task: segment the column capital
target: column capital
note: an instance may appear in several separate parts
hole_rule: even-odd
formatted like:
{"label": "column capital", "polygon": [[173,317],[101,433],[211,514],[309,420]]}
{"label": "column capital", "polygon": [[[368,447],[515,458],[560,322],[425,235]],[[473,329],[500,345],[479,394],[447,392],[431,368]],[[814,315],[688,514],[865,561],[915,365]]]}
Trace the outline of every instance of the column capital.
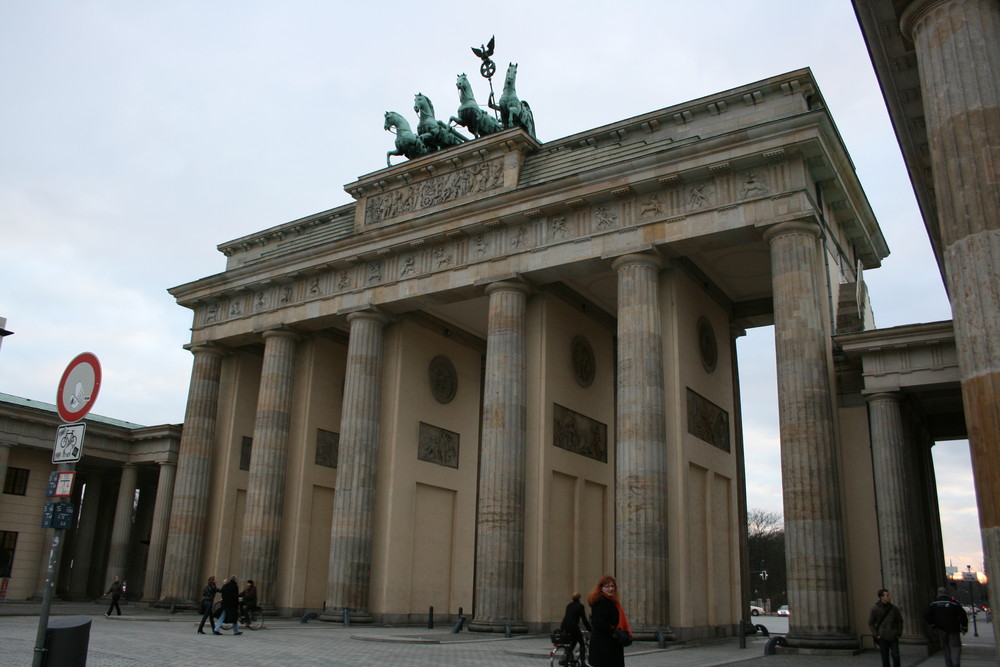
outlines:
{"label": "column capital", "polygon": [[299,340],[301,338],[300,334],[290,329],[281,327],[283,328],[277,328],[265,330],[261,334],[265,341],[270,338],[283,338],[295,341]]}
{"label": "column capital", "polygon": [[383,326],[389,322],[389,318],[385,314],[372,310],[364,310],[349,313],[346,318],[349,323],[358,320],[366,319],[371,320]]}
{"label": "column capital", "polygon": [[766,228],[763,233],[763,239],[769,243],[776,237],[796,233],[807,233],[819,238],[822,230],[816,221],[807,219],[802,219],[785,222],[777,223]]}
{"label": "column capital", "polygon": [[953,0],[912,0],[903,11],[900,16],[899,22],[900,30],[903,36],[912,41],[914,40],[914,32],[916,25],[928,12],[936,7],[953,2]]}
{"label": "column capital", "polygon": [[227,354],[228,350],[213,341],[206,342],[192,343],[183,346],[194,355],[208,355],[223,356]]}
{"label": "column capital", "polygon": [[649,265],[658,270],[664,268],[663,260],[659,256],[650,254],[631,253],[617,257],[612,261],[611,265],[614,270],[618,271],[627,266],[639,264]]}
{"label": "column capital", "polygon": [[513,291],[522,293],[528,295],[531,290],[530,286],[526,283],[508,280],[502,280],[488,284],[485,288],[485,294],[488,295],[498,291]]}
{"label": "column capital", "polygon": [[865,400],[869,403],[880,400],[886,400],[898,403],[902,402],[903,396],[901,392],[880,392],[876,393],[865,395]]}

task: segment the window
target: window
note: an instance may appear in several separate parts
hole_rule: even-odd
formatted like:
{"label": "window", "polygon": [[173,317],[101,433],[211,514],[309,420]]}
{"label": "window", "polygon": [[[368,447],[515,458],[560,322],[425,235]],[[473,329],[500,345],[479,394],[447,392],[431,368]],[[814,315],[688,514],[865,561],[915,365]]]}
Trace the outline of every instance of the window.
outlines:
{"label": "window", "polygon": [[18,495],[26,495],[27,485],[29,474],[29,470],[20,468],[8,467],[7,473],[4,484],[3,493]]}
{"label": "window", "polygon": [[317,429],[317,435],[315,459],[314,464],[331,468],[336,468],[338,463],[339,445],[339,434],[321,429]]}
{"label": "window", "polygon": [[251,458],[252,446],[253,438],[244,436],[242,439],[241,448],[240,462],[239,466],[240,470],[245,470],[249,471]]}
{"label": "window", "polygon": [[12,567],[18,534],[17,532],[9,531],[0,531],[0,578],[11,577]]}

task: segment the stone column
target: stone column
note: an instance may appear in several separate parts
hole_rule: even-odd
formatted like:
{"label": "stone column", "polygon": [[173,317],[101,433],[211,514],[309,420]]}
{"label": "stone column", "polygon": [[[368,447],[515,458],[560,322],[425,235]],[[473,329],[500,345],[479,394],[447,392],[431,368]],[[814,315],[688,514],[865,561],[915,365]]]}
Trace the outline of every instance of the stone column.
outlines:
{"label": "stone column", "polygon": [[482,440],[480,460],[477,524],[474,619],[469,630],[503,633],[508,625],[515,633],[528,630],[523,618],[525,460],[527,437],[526,402],[526,352],[525,327],[528,286],[515,282],[496,282],[485,287],[489,300],[488,332],[482,416]]}
{"label": "stone column", "polygon": [[611,263],[618,275],[618,309],[616,443],[615,471],[616,487],[616,570],[623,603],[634,631],[639,637],[652,637],[656,631],[670,632],[667,622],[668,614],[667,469],[665,396],[659,284],[660,260],[653,255],[624,255]]}
{"label": "stone column", "polygon": [[357,312],[349,315],[350,331],[343,403],[337,477],[332,518],[330,556],[327,585],[326,610],[338,620],[343,609],[349,608],[353,622],[366,622],[371,620],[369,608],[373,529],[380,419],[384,328],[387,322],[386,317],[374,312]]}
{"label": "stone column", "polygon": [[172,506],[169,521],[161,594],[161,600],[168,602],[199,602],[203,584],[201,580],[202,554],[209,507],[209,498],[223,350],[209,346],[193,347],[194,361],[179,452]]}
{"label": "stone column", "polygon": [[890,591],[894,603],[899,607],[904,619],[904,633],[901,642],[927,644],[926,636],[922,632],[926,593],[921,585],[923,578],[918,562],[920,555],[926,548],[925,532],[916,530],[920,524],[920,502],[913,497],[914,490],[921,488],[921,481],[916,474],[917,447],[907,439],[901,411],[901,395],[897,393],[881,393],[868,396],[873,468],[883,586]]}
{"label": "stone column", "polygon": [[125,569],[127,562],[131,532],[137,477],[137,466],[132,463],[125,463],[122,468],[111,539],[108,564],[106,571],[106,579],[110,583],[116,575],[121,577],[123,581],[127,580]]}
{"label": "stone column", "polygon": [[159,474],[154,510],[152,530],[145,573],[144,590],[144,600],[158,600],[161,586],[165,553],[168,524],[168,515],[172,502],[176,466],[174,462],[165,461],[160,463]]}
{"label": "stone column", "polygon": [[89,475],[81,481],[85,484],[85,490],[80,510],[76,548],[73,557],[73,571],[69,592],[71,599],[81,599],[89,597],[90,589],[90,571],[93,558],[93,554],[99,543],[95,541],[96,527],[101,497],[101,484],[97,475]]}
{"label": "stone column", "polygon": [[823,316],[825,307],[821,285],[822,260],[818,240],[820,228],[810,220],[777,224],[766,231],[764,237],[770,244],[774,309],[784,514],[785,522],[788,597],[791,613],[787,638],[789,645],[802,648],[855,648],[858,640],[852,630],[848,606],[845,544],[843,535],[839,456],[833,421],[833,398],[829,368],[832,341]]}
{"label": "stone column", "polygon": [[938,212],[939,229],[954,323],[967,428],[972,457],[986,569],[989,573],[989,596],[996,601],[1000,595],[1000,503],[1000,414],[995,407],[1000,404],[1000,263],[1000,209],[997,158],[1000,151],[1000,4],[996,0],[913,0],[901,16],[901,32],[913,41],[917,60]]}
{"label": "stone column", "polygon": [[293,388],[295,345],[299,335],[286,330],[273,330],[264,332],[265,347],[256,412],[241,549],[243,580],[253,579],[258,590],[258,605],[271,607],[275,601],[275,588],[280,540],[288,441],[290,431]]}

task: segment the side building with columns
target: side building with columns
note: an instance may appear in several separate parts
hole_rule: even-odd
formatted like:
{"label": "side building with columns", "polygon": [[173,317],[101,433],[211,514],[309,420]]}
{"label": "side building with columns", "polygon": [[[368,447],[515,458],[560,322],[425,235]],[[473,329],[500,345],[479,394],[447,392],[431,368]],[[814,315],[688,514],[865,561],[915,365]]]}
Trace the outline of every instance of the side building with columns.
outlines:
{"label": "side building with columns", "polygon": [[[168,523],[181,431],[180,425],[145,426],[92,414],[83,419],[86,429],[81,460],[73,466],[76,472],[71,499],[75,513],[71,528],[64,531],[59,569],[53,591],[56,599],[83,600],[99,598],[117,575],[127,582],[126,599],[154,601],[159,598]],[[54,529],[41,528],[44,505],[53,499],[46,497],[49,475],[57,468],[51,461],[57,428],[63,423],[55,405],[0,393],[0,479],[5,484],[0,499],[0,575],[8,578],[6,596],[8,600],[40,599],[43,593]]]}
{"label": "side building with columns", "polygon": [[[363,176],[345,187],[355,202],[221,244],[225,271],[169,290],[181,305],[193,310],[193,368],[168,536],[161,603],[195,605],[206,577],[231,573],[257,581],[261,604],[281,615],[319,610],[328,619],[401,623],[425,620],[430,606],[442,621],[464,610],[474,631],[543,630],[558,620],[573,591],[588,591],[603,572],[616,573],[633,627],[640,637],[696,638],[735,633],[745,608],[743,445],[735,341],[747,328],[775,325],[791,617],[788,644],[805,648],[858,647],[881,570],[875,504],[851,504],[859,480],[843,475],[860,450],[871,460],[868,414],[842,398],[838,373],[857,379],[857,366],[838,366],[834,334],[873,329],[860,269],[876,269],[889,251],[811,71],[803,69],[542,144],[515,128]],[[875,497],[871,465],[860,483]]]}

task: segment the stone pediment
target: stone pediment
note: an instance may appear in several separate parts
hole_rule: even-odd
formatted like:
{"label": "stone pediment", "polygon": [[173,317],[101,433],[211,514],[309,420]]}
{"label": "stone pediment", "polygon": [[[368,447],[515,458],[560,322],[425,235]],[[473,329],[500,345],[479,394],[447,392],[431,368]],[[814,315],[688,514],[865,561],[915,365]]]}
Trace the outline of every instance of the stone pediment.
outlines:
{"label": "stone pediment", "polygon": [[357,201],[355,216],[356,230],[360,232],[387,226],[426,215],[479,198],[503,193],[516,188],[526,156],[539,150],[541,145],[520,128],[514,128],[367,175],[344,188]]}

